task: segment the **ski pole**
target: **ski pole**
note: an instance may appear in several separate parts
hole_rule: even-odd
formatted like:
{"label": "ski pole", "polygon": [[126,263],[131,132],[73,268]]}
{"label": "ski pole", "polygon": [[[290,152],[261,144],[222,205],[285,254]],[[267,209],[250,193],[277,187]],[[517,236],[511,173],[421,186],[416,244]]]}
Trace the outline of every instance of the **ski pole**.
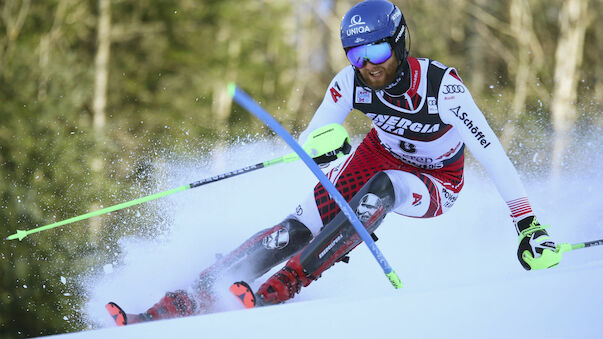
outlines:
{"label": "ski pole", "polygon": [[[282,163],[286,163],[298,160],[299,156],[295,153],[291,153],[281,157],[214,176],[168,190],[115,205],[40,227],[28,230],[17,230],[15,234],[8,236],[5,240],[13,240],[17,239],[20,241],[28,235],[44,231],[82,220],[119,210],[187,190],[264,168]],[[336,151],[349,141],[349,137],[343,126],[336,124],[331,124],[317,130],[310,134],[308,139],[312,141],[309,145],[307,152],[314,157],[318,157],[335,152],[337,157],[344,155]]]}
{"label": "ski pole", "polygon": [[350,221],[359,235],[365,243],[383,270],[385,274],[395,288],[402,288],[402,283],[399,278],[373,240],[345,199],[319,168],[316,164],[288,132],[268,113],[258,104],[234,83],[228,84],[228,91],[231,96],[237,103],[260,119],[280,136],[299,156],[318,179],[340,208],[343,213]]}
{"label": "ski pole", "polygon": [[31,234],[37,233],[68,224],[115,211],[150,201],[176,193],[235,176],[284,162],[292,161],[283,157],[245,167],[208,178],[175,188],[115,205],[61,221],[29,230],[17,230],[15,234],[8,236],[5,240],[13,240],[17,239],[21,241],[22,239]]}
{"label": "ski pole", "polygon": [[599,239],[601,240],[597,240],[584,242],[572,244],[566,243],[560,243],[558,246],[558,252],[564,253],[570,251],[589,247],[603,245],[603,239]]}

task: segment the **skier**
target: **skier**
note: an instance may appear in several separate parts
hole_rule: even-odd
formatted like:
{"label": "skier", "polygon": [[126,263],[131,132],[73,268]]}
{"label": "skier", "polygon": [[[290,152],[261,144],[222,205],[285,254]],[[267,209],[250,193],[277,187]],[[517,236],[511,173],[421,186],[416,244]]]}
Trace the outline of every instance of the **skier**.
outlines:
{"label": "skier", "polygon": [[[359,110],[372,120],[373,128],[353,153],[327,175],[356,212],[371,235],[389,212],[411,217],[428,218],[438,216],[452,207],[464,183],[463,174],[465,145],[486,169],[509,208],[519,239],[517,257],[525,270],[550,268],[560,263],[561,254],[543,226],[536,219],[516,170],[456,70],[433,60],[409,56],[409,29],[400,9],[387,0],[366,0],[352,7],[341,21],[341,41],[350,64],[339,72],[330,83],[321,104],[299,140],[303,143],[311,131],[331,123],[342,123],[352,109]],[[319,182],[309,197],[278,225],[262,230],[203,272],[192,290],[171,292],[144,313],[137,315],[127,315],[111,302],[107,307],[120,324],[212,312],[216,311],[213,288],[219,278],[226,277],[232,281],[252,281],[287,259],[285,266],[262,284],[254,295],[241,295],[244,303],[267,305],[281,303],[291,298],[338,261],[347,261],[347,254],[362,241],[353,227]],[[236,283],[233,288],[249,288]]]}

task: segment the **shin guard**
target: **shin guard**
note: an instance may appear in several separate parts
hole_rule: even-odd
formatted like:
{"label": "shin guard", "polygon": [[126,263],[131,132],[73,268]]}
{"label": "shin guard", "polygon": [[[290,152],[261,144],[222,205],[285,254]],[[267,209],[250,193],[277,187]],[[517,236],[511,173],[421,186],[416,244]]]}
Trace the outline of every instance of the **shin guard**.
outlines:
{"label": "shin guard", "polygon": [[[327,269],[342,259],[354,248],[362,242],[362,240],[344,214],[340,212],[332,221],[328,223],[307,247],[290,259],[282,269],[271,277],[258,289],[257,296],[261,304],[274,304],[283,302],[293,297],[301,288],[309,285],[312,281],[317,279]],[[374,232],[388,212],[392,211],[395,201],[395,195],[393,186],[387,175],[383,172],[379,172],[369,180],[357,194],[348,202],[370,234]]]}
{"label": "shin guard", "polygon": [[286,260],[306,246],[312,238],[311,232],[300,222],[292,218],[288,218],[278,225],[259,232],[254,235],[229,254],[220,258],[216,263],[202,272],[199,279],[193,286],[194,294],[190,295],[183,291],[169,292],[156,304],[146,312],[154,319],[162,319],[189,315],[197,313],[209,313],[215,311],[214,306],[215,302],[214,287],[217,280],[226,276],[230,281],[243,280],[254,280],[275,266]]}

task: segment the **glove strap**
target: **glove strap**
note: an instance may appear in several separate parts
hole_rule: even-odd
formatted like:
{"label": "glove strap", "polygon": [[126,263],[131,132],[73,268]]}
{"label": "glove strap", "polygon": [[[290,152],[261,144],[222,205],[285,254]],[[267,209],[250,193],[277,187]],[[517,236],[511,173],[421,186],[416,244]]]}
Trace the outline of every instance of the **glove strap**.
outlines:
{"label": "glove strap", "polygon": [[525,229],[520,232],[519,233],[519,242],[521,242],[523,238],[532,234],[540,230],[544,230],[550,226],[548,225],[540,225],[535,218],[534,219],[528,228]]}
{"label": "glove strap", "polygon": [[342,146],[332,151],[327,152],[320,156],[312,158],[317,164],[322,165],[327,165],[331,162],[341,157],[346,154],[350,153],[352,147],[346,138]]}

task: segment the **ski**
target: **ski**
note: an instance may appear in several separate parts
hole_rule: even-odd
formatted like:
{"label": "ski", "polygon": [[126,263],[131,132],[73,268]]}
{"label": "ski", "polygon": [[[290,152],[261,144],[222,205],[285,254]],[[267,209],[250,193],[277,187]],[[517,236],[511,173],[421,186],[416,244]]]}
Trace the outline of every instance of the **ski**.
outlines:
{"label": "ski", "polygon": [[241,282],[236,282],[231,285],[229,289],[232,294],[240,301],[245,308],[254,308],[258,306],[263,306],[258,303],[256,298],[250,286],[244,281],[239,281]]}
{"label": "ski", "polygon": [[[110,302],[105,305],[106,309],[115,322],[117,326],[122,326],[154,320],[148,313],[134,314],[127,314],[120,306],[113,302]],[[265,306],[261,302],[261,300],[257,300],[250,286],[243,281],[233,283],[230,287],[229,290],[242,304],[245,308],[253,308],[261,306]]]}
{"label": "ski", "polygon": [[127,325],[151,320],[150,316],[146,315],[145,313],[141,314],[126,314],[120,306],[113,302],[108,302],[105,306],[110,315],[114,320],[117,326],[123,326]]}

